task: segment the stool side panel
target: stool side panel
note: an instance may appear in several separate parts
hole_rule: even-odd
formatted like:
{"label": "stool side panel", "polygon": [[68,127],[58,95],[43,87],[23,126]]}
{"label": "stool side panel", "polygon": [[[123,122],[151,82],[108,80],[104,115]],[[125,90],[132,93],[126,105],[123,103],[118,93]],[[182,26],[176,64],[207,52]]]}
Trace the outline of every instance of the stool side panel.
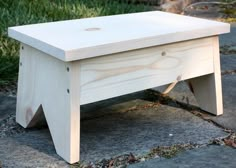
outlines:
{"label": "stool side panel", "polygon": [[[79,73],[72,64],[63,62],[27,45],[23,44],[21,50],[20,61],[22,65],[20,66],[18,86],[16,121],[24,127],[35,126],[31,123],[37,123],[32,120],[37,120],[39,116],[38,109],[42,110],[47,122],[57,153],[69,163],[73,163],[79,161],[79,146],[80,122],[79,93],[79,87],[75,87],[78,83],[79,77],[75,78],[73,77]],[[67,70],[68,66],[70,69],[69,73]]]}

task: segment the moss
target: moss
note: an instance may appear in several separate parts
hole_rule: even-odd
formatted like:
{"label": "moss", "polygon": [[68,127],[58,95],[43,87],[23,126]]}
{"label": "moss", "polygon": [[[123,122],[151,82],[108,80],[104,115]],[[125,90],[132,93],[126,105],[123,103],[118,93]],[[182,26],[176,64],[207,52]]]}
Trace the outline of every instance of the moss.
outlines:
{"label": "moss", "polygon": [[224,4],[220,5],[220,12],[224,14],[226,16],[222,19],[221,20],[221,21],[228,22],[236,22],[236,2],[234,1],[227,1],[223,0],[223,2],[225,2],[229,4]]}
{"label": "moss", "polygon": [[178,145],[168,146],[161,146],[154,148],[148,153],[147,158],[152,158],[156,156],[164,157],[165,158],[169,158],[167,159],[174,157],[181,152],[182,152],[188,149],[192,149],[196,146],[189,144],[176,144]]}

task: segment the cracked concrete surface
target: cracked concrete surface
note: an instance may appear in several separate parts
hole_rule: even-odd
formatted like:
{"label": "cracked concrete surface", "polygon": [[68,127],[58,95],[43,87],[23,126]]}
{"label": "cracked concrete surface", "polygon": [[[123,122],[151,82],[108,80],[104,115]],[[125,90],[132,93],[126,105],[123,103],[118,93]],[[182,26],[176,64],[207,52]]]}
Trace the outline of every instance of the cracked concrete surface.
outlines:
{"label": "cracked concrete surface", "polygon": [[[85,106],[82,109],[83,118],[81,122],[81,159],[87,162],[91,161],[95,162],[105,158],[107,159],[132,152],[135,156],[145,155],[151,149],[158,146],[189,143],[194,144],[206,144],[211,140],[215,138],[227,136],[229,134],[212,124],[197,117],[183,109],[169,106],[156,104],[147,100],[137,99],[135,95],[143,95],[143,98],[149,99],[147,93],[137,93],[101,102]],[[36,166],[49,167],[53,164],[59,167],[68,167],[56,154],[48,129],[41,129],[39,130],[34,130],[24,133],[3,138],[0,138],[0,157],[3,165],[12,167],[16,166],[25,167]],[[122,98],[129,101],[121,102]],[[112,101],[112,105],[109,105],[109,101]],[[13,102],[10,106],[16,106]]]}
{"label": "cracked concrete surface", "polygon": [[155,167],[162,168],[191,168],[195,167],[202,168],[234,168],[236,164],[236,159],[235,161],[234,157],[236,153],[235,149],[230,148],[230,147],[211,145],[208,146],[203,148],[190,150],[182,153],[180,154],[176,157],[169,159],[154,159],[147,162],[144,162],[128,166],[130,168],[157,168]]}

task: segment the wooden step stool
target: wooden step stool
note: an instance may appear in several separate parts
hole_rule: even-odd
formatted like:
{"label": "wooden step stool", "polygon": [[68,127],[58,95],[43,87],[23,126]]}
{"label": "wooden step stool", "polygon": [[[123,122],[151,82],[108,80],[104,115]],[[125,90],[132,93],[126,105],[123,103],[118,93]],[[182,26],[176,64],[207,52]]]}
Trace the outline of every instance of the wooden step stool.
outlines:
{"label": "wooden step stool", "polygon": [[118,96],[183,80],[189,79],[201,108],[215,115],[223,114],[222,103],[221,78],[218,35],[229,32],[230,24],[162,12],[155,11],[139,13],[82,19],[56,22],[13,27],[8,30],[9,36],[21,42],[20,55],[20,63],[18,87],[16,121],[24,127],[33,127],[45,117],[48,124],[57,153],[69,163],[79,162],[80,148],[80,105],[86,104]]}

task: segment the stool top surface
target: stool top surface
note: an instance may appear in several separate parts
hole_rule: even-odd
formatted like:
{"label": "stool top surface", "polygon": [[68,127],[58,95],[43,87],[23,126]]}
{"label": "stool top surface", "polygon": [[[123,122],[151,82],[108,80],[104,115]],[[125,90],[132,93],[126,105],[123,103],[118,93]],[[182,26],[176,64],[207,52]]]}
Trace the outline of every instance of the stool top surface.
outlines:
{"label": "stool top surface", "polygon": [[105,55],[120,52],[137,49],[187,40],[188,40],[227,33],[230,31],[230,25],[226,23],[180,15],[157,11],[153,11],[151,12],[146,12],[99,17],[71,20],[37,24],[12,27],[8,28],[8,35],[13,38],[19,41],[35,48],[64,61],[71,61],[83,59]]}

